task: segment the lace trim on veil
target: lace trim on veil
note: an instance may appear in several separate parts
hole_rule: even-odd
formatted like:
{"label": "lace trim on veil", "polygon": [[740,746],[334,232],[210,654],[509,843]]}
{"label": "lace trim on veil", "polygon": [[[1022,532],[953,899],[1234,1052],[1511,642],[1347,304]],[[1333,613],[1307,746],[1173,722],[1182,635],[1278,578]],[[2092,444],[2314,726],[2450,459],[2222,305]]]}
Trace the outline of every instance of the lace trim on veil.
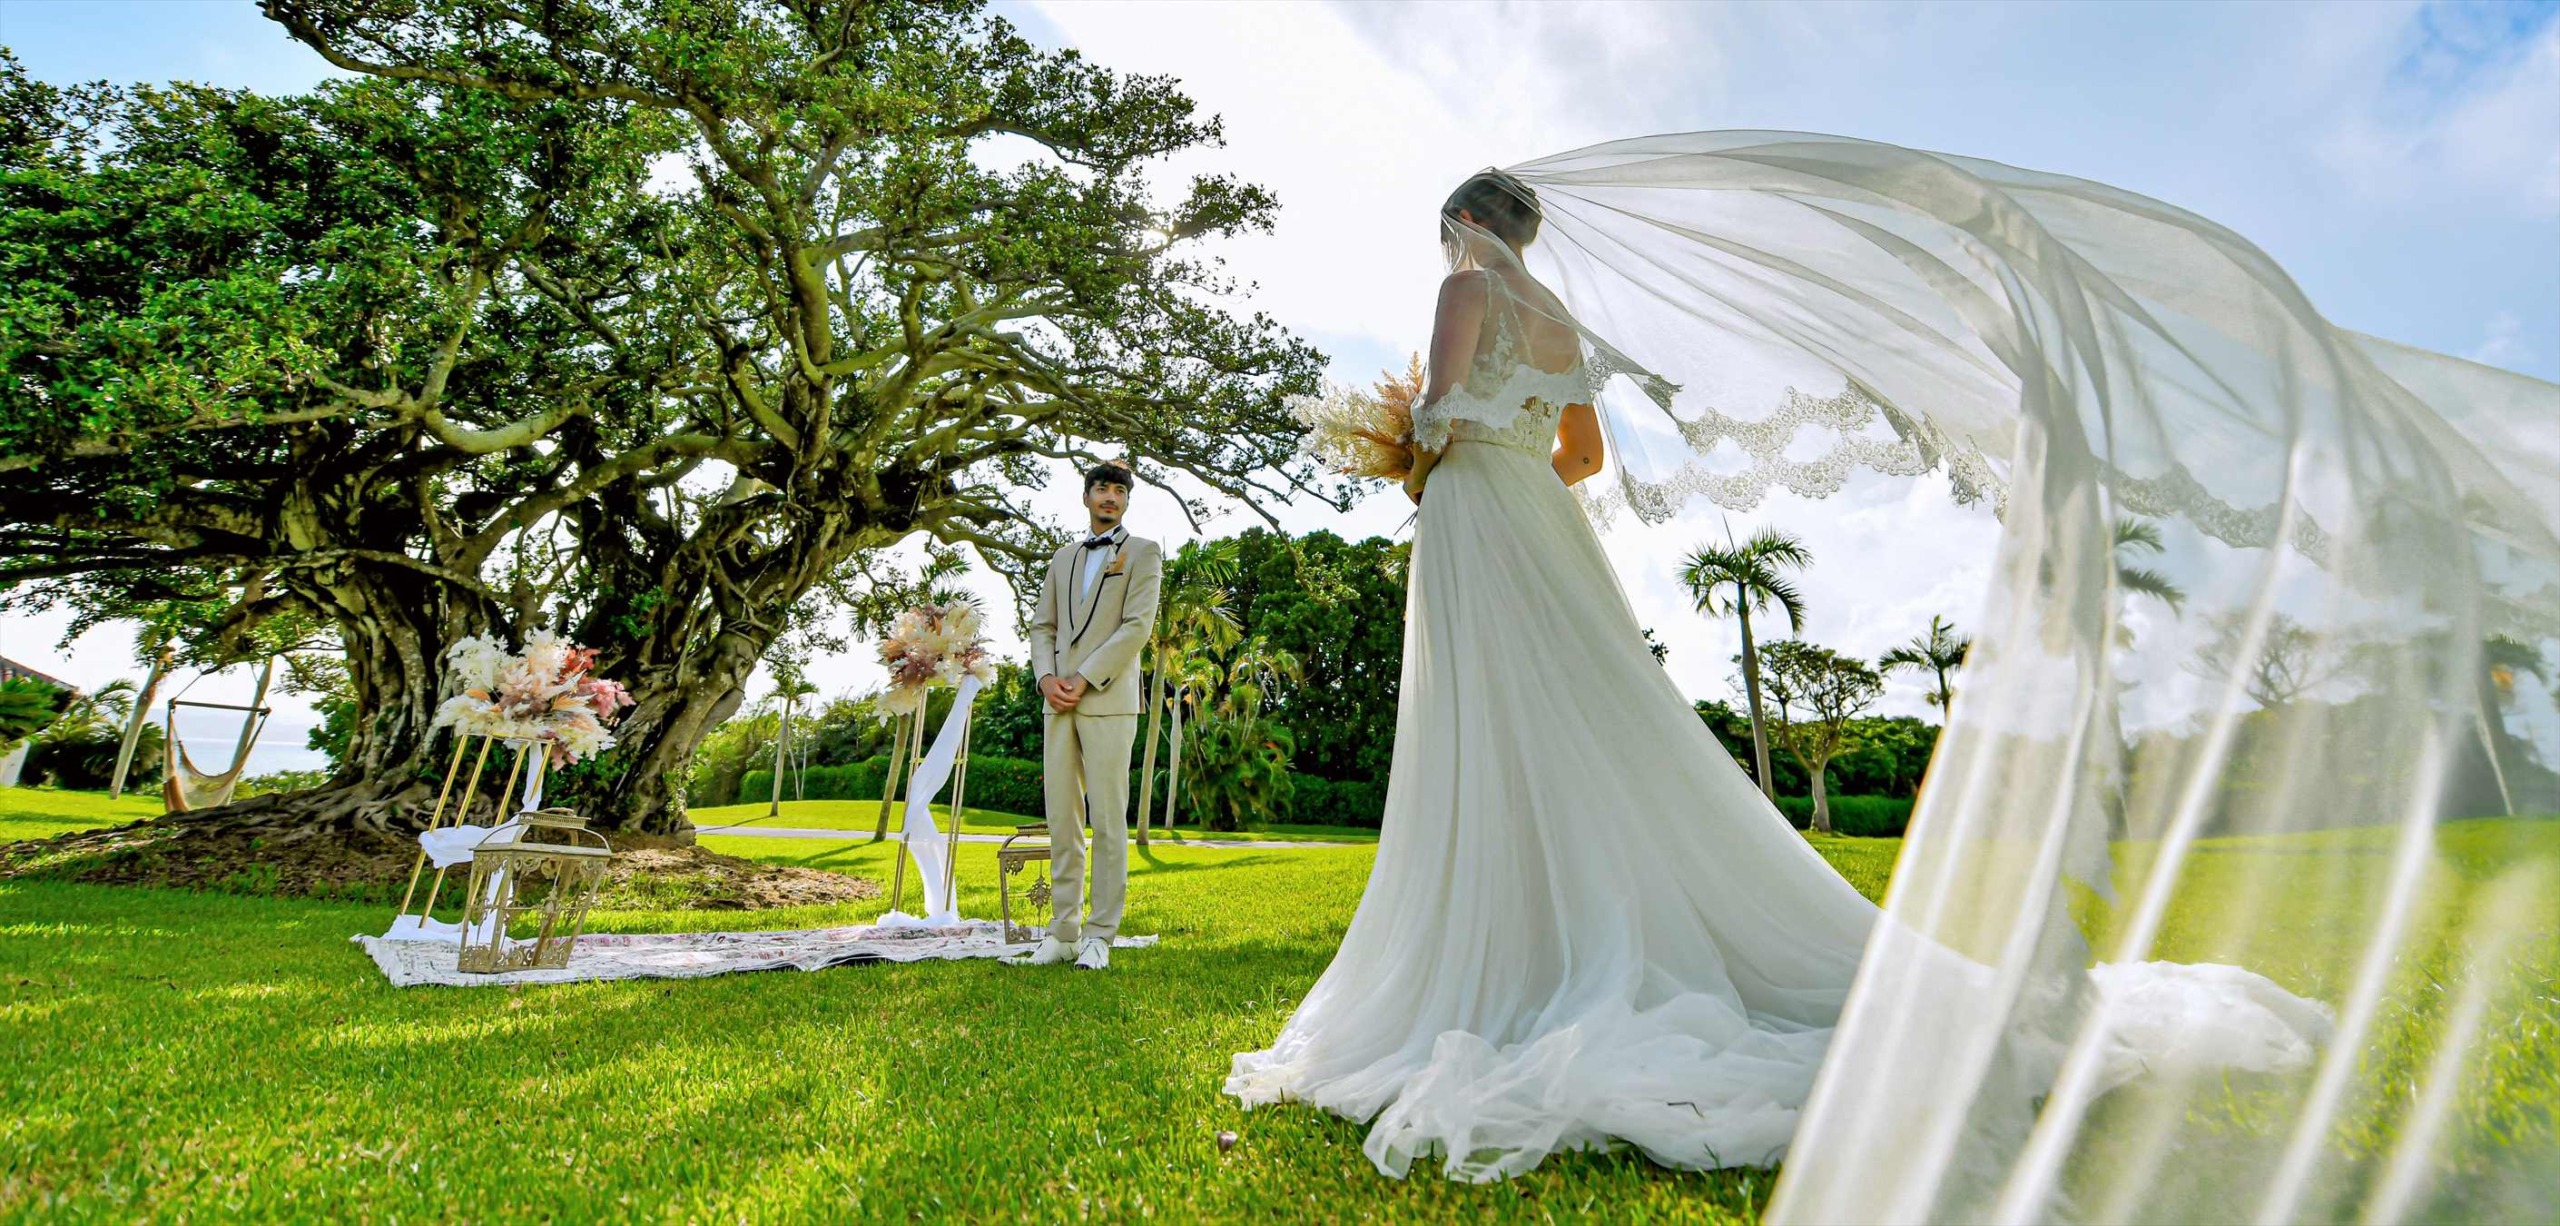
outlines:
{"label": "lace trim on veil", "polygon": [[[1693,419],[1671,414],[1669,400],[1679,389],[1611,351],[1591,362],[1593,393],[1615,373],[1637,376],[1664,411],[1697,457],[1661,479],[1632,478],[1621,466],[1605,489],[1588,482],[1576,487],[1588,515],[1603,526],[1624,509],[1648,525],[1666,522],[1694,497],[1740,512],[1755,508],[1773,487],[1808,499],[1835,495],[1861,467],[1883,475],[1911,477],[1942,470],[1949,476],[1955,501],[1966,506],[1988,501],[1995,517],[2006,518],[2009,485],[1979,448],[1951,439],[1937,427],[1878,401],[1853,384],[1826,398],[1787,388],[1777,410],[1754,421],[1709,408]],[[2214,495],[2183,465],[2172,464],[2157,476],[2139,477],[2101,461],[2100,478],[2123,510],[2150,517],[2183,519],[2205,535],[2234,547],[2263,547],[2274,543],[2288,519],[2280,505],[2239,508]],[[2297,506],[2284,537],[2294,549],[2315,562],[2325,557],[2329,539],[2318,523]],[[1806,461],[1786,457],[1807,426],[1829,429],[1841,437],[1827,452]],[[1740,447],[1753,461],[1739,471],[1715,472],[1702,457],[1728,440]],[[1890,440],[1863,433],[1880,419],[1897,435]]]}

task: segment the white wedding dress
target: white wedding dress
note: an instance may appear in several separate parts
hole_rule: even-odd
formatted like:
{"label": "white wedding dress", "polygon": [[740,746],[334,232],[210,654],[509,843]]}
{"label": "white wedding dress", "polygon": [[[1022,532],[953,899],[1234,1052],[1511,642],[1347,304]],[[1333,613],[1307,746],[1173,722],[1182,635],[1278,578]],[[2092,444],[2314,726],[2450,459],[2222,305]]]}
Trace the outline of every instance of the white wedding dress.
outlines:
{"label": "white wedding dress", "polygon": [[[1440,1154],[1451,1177],[1482,1181],[1518,1175],[1552,1153],[1624,1140],[1664,1165],[1691,1168],[1768,1164],[1783,1156],[1879,914],[1760,795],[1653,658],[1584,510],[1550,465],[1562,405],[1588,402],[1595,390],[1577,345],[1539,365],[1526,320],[1553,307],[1522,303],[1493,273],[1491,300],[1467,380],[1417,416],[1420,442],[1451,441],[1427,482],[1414,537],[1393,767],[1373,874],[1338,952],[1269,1050],[1237,1055],[1224,1089],[1248,1106],[1297,1100],[1373,1124],[1363,1149],[1382,1172],[1401,1177],[1417,1157]],[[2137,1009],[2116,1031],[2176,1040],[2180,1060],[2269,1068],[2303,1064],[2327,1024],[2321,1009],[2237,968],[2140,965],[2097,978],[2101,998]],[[1948,991],[1963,991],[1966,962],[1949,954]],[[2141,1053],[2129,1048],[2113,1081],[2140,1068]]]}

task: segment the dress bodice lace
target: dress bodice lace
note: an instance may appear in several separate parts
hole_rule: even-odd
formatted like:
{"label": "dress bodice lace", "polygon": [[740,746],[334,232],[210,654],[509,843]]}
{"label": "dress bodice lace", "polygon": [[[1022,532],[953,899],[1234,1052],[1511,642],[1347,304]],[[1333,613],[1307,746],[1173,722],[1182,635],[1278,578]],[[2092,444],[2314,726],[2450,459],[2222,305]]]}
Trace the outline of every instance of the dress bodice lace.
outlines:
{"label": "dress bodice lace", "polygon": [[1488,275],[1491,296],[1475,355],[1465,379],[1437,400],[1416,411],[1415,436],[1420,447],[1438,451],[1454,439],[1484,442],[1543,454],[1550,450],[1564,406],[1592,401],[1596,383],[1577,347],[1570,365],[1562,371],[1545,369],[1532,360],[1522,303],[1500,278]]}

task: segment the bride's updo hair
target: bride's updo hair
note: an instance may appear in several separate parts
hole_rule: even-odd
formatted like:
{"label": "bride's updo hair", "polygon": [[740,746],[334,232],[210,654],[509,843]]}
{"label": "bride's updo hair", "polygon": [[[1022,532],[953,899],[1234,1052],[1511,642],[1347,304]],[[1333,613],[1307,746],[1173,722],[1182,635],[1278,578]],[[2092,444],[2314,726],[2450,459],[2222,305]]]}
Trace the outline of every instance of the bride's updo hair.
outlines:
{"label": "bride's updo hair", "polygon": [[1472,216],[1477,224],[1516,248],[1525,246],[1535,239],[1543,218],[1536,194],[1529,186],[1505,171],[1489,168],[1467,179],[1449,196],[1441,211],[1442,218],[1453,223],[1462,209]]}

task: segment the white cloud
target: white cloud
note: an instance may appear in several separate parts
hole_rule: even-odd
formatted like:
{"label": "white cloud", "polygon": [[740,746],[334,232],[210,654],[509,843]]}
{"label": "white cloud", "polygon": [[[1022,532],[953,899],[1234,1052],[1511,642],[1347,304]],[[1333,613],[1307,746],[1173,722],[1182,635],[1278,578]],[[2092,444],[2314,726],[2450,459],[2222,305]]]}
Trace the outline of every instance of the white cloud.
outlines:
{"label": "white cloud", "polygon": [[2538,31],[2513,39],[2479,34],[2446,48],[2441,16],[2401,23],[2357,61],[2338,86],[2350,96],[2317,148],[2324,161],[2352,188],[2380,201],[2409,201],[2458,190],[2480,211],[2546,219],[2560,216],[2560,76],[2560,22],[2546,22]]}
{"label": "white cloud", "polygon": [[2525,340],[2523,321],[2514,312],[2500,311],[2491,316],[2485,325],[2482,343],[2465,355],[2473,361],[2489,365],[2513,368],[2521,366],[2537,356],[2532,346]]}

